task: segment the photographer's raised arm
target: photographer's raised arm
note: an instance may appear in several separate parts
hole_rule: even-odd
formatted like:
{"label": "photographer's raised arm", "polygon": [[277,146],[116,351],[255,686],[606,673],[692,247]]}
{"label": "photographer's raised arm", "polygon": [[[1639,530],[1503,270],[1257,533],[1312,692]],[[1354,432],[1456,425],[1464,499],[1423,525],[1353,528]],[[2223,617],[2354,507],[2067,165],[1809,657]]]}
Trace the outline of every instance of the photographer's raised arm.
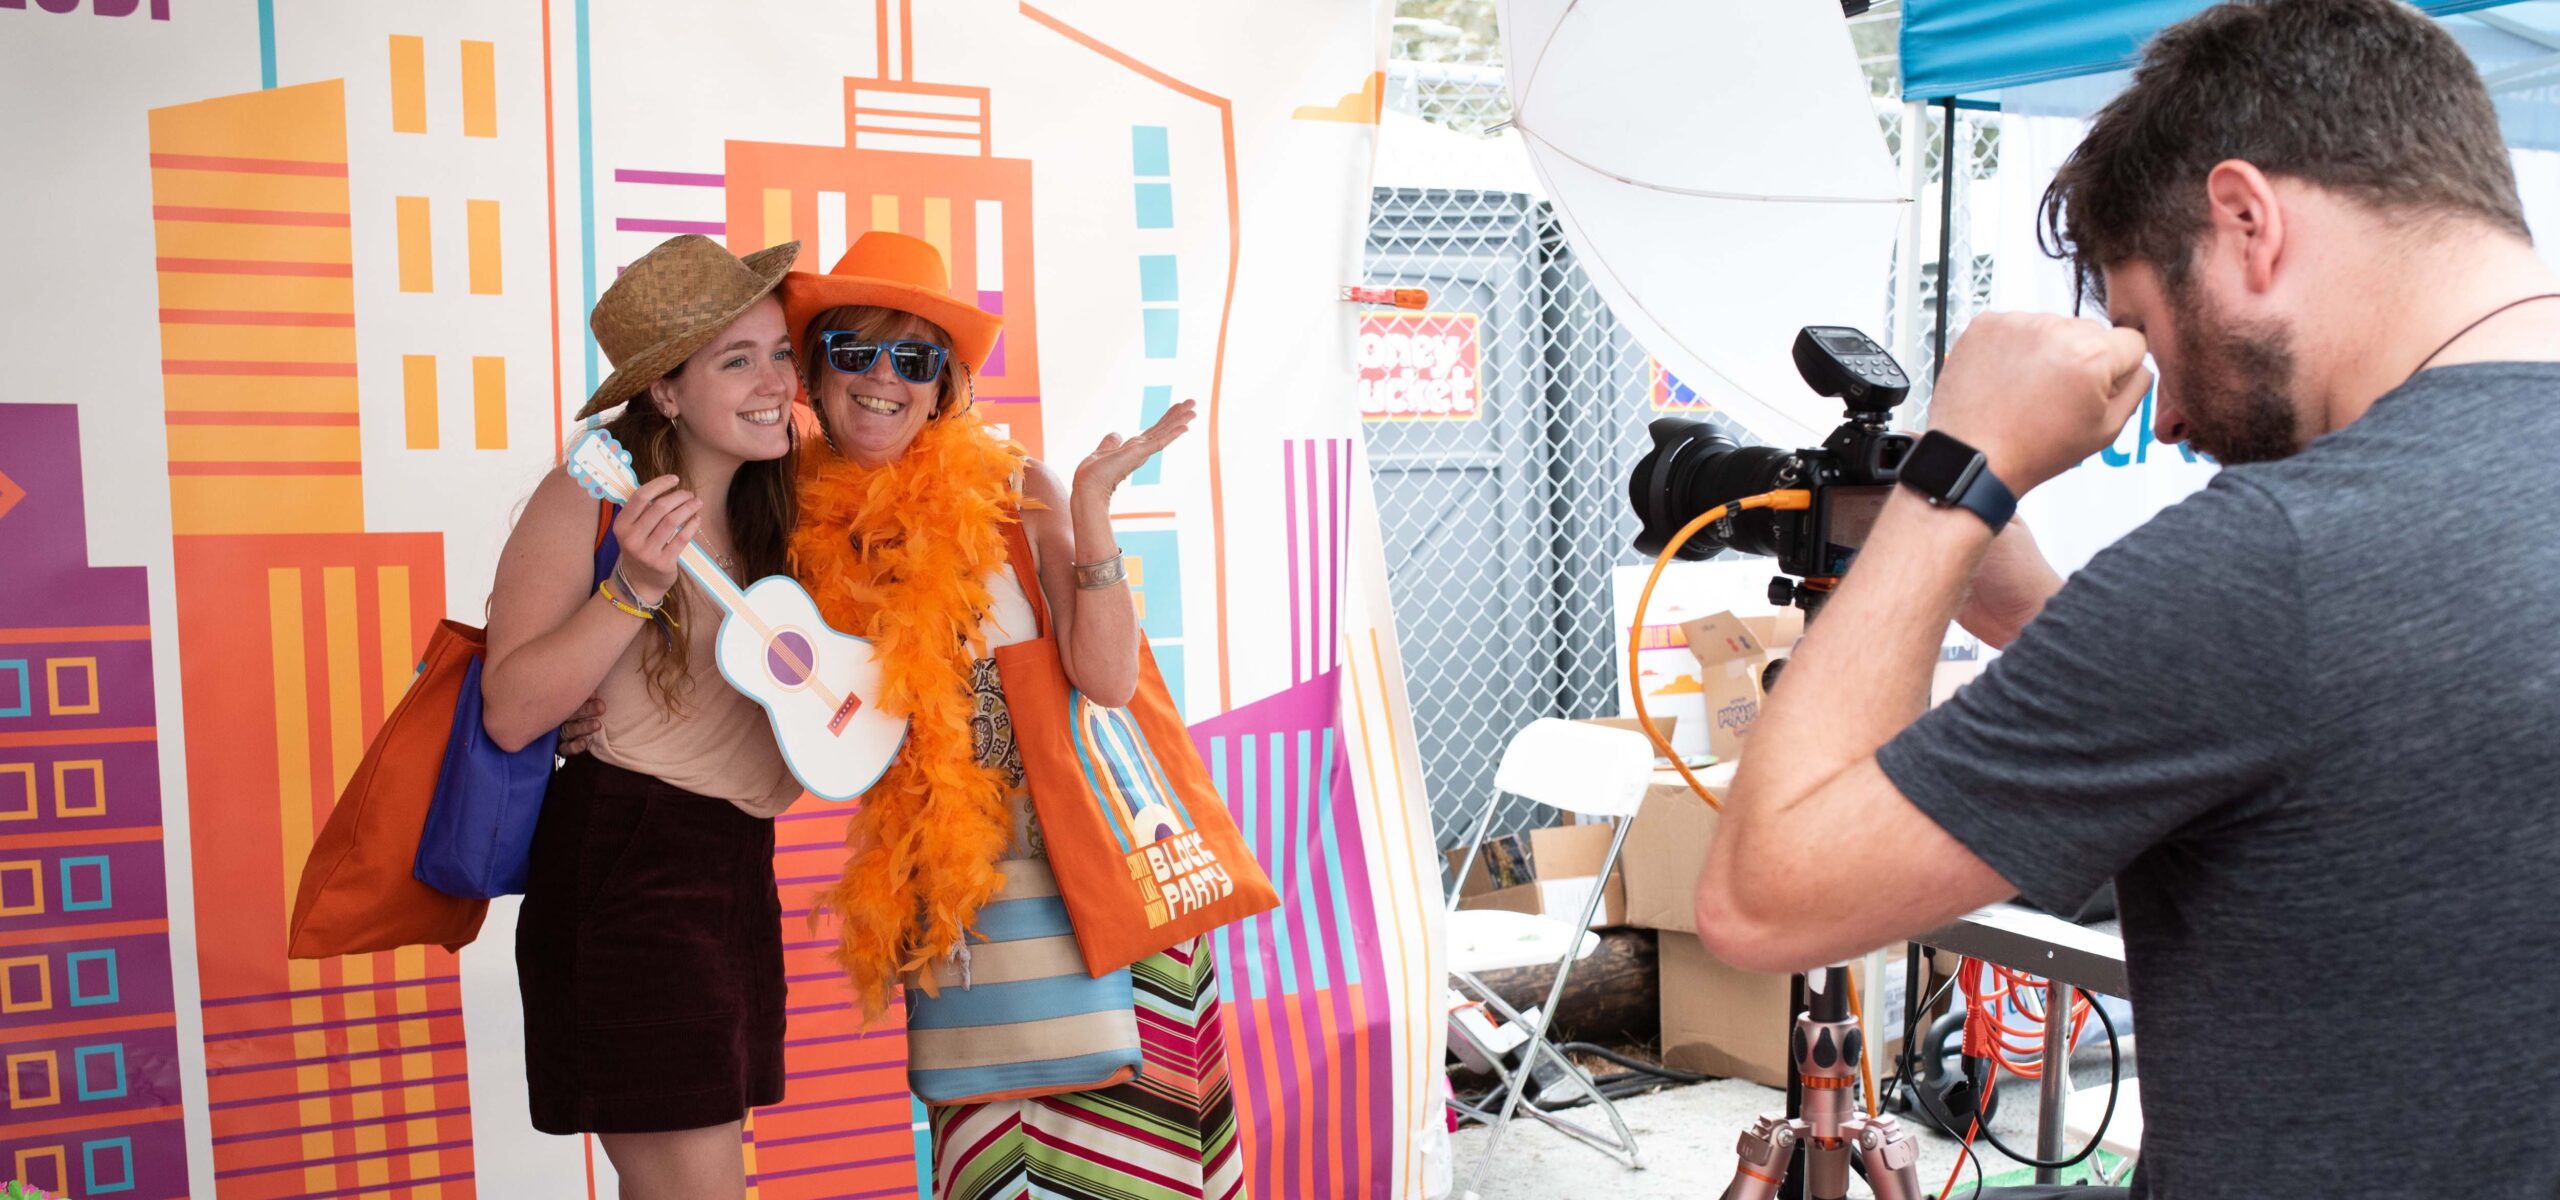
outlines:
{"label": "photographer's raised arm", "polygon": [[[1897,489],[1842,583],[1798,647],[1757,721],[1700,880],[1696,903],[1700,937],[1721,958],[1751,970],[1801,969],[1833,961],[1930,928],[2016,889],[1903,795],[1877,764],[1876,751],[1924,712],[1938,648],[1994,542],[1993,530],[1970,510],[1934,507],[1914,492]],[[1933,404],[1933,425],[1983,453],[1986,467],[2020,496],[2109,442],[2150,385],[2140,335],[2056,317],[1988,315],[1978,318],[1946,363]],[[2025,538],[2000,549],[1999,577],[1981,598],[1982,636],[2011,636],[2054,593],[2037,579],[2042,557]]]}
{"label": "photographer's raised arm", "polygon": [[1892,496],[1858,560],[1793,654],[1757,721],[1700,878],[1696,915],[1701,938],[1721,959],[1750,970],[1797,970],[1837,961],[2011,894],[2008,884],[1902,796],[1877,766],[1874,751],[1924,711],[1942,637],[1992,536],[1969,511],[1932,508],[1913,493]]}

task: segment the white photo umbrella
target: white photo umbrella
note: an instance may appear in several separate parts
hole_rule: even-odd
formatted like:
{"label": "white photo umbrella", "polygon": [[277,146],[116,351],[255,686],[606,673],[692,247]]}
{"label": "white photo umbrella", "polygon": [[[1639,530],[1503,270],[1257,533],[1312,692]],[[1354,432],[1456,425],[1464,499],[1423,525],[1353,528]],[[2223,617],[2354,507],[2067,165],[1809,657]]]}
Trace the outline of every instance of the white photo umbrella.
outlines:
{"label": "white photo umbrella", "polygon": [[1799,326],[1857,325],[1881,342],[1894,233],[1903,212],[1892,163],[1837,0],[1502,0],[1500,15],[1516,129],[1581,265],[1640,343],[1685,383],[1761,437],[1783,445],[1815,445],[1841,419],[1838,404],[1812,396],[1794,370],[1788,349]]}

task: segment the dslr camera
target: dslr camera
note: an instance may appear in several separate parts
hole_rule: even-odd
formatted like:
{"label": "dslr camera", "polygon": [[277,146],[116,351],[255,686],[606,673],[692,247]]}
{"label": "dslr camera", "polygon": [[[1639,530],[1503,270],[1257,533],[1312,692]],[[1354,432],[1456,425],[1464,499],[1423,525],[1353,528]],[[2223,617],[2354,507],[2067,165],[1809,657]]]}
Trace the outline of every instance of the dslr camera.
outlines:
{"label": "dslr camera", "polygon": [[[1654,445],[1634,466],[1629,479],[1629,500],[1642,526],[1633,546],[1650,557],[1658,555],[1676,532],[1699,515],[1719,505],[1775,490],[1801,489],[1810,493],[1810,506],[1793,512],[1762,508],[1730,513],[1700,530],[1681,547],[1678,558],[1701,561],[1723,550],[1774,557],[1783,575],[1826,582],[1845,573],[1894,487],[1916,439],[1888,428],[1892,410],[1908,396],[1909,380],[1890,354],[1860,331],[1849,327],[1805,327],[1795,337],[1791,356],[1802,378],[1816,394],[1841,400],[1846,418],[1818,448],[1792,450],[1739,444],[1699,420],[1659,418],[1648,427]],[[1790,579],[1772,580],[1772,601],[1812,608],[1828,586],[1801,589]]]}

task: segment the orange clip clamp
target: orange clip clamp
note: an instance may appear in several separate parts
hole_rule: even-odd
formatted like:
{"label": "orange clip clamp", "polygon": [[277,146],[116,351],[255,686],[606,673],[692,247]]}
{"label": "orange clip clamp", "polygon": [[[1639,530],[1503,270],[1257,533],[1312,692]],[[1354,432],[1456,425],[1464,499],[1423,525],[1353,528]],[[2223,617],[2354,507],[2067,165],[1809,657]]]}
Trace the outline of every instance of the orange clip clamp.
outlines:
{"label": "orange clip clamp", "polygon": [[1345,301],[1365,304],[1388,305],[1401,309],[1422,310],[1429,306],[1430,298],[1428,290],[1421,288],[1395,288],[1360,286],[1344,286],[1339,297]]}

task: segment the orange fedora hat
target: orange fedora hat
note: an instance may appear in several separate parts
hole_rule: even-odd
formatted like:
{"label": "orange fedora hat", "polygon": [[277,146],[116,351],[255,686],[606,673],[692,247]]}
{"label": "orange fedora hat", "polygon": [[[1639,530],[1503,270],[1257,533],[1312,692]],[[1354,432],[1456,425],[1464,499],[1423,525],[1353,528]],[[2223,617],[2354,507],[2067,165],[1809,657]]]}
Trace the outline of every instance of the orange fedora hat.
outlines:
{"label": "orange fedora hat", "polygon": [[[940,253],[928,242],[900,234],[876,231],[863,234],[827,274],[792,271],[781,284],[787,326],[796,344],[809,336],[809,323],[822,312],[841,306],[873,306],[911,313],[933,322],[951,338],[951,352],[967,365],[972,375],[979,373],[996,342],[1003,318],[951,296],[948,271]],[[815,345],[800,345],[803,355],[816,353]]]}

